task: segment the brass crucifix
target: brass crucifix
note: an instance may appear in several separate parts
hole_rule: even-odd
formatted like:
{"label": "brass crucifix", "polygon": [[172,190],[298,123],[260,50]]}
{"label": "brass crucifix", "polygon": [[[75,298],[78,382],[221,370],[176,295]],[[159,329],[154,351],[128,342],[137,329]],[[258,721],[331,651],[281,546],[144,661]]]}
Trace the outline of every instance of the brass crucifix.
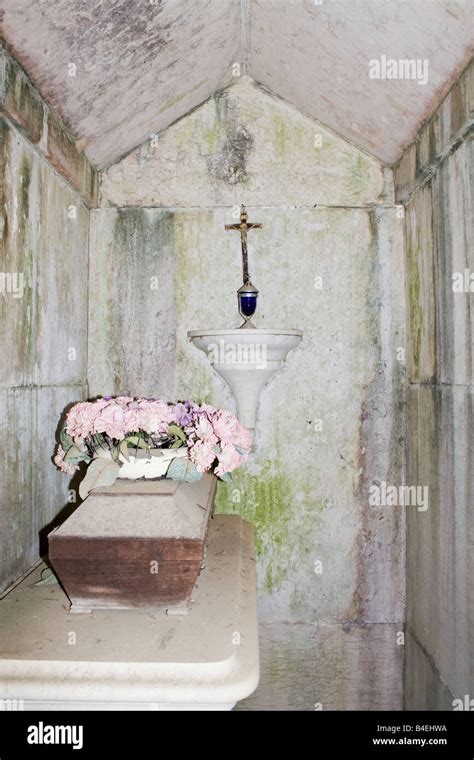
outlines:
{"label": "brass crucifix", "polygon": [[248,267],[248,258],[247,235],[248,230],[252,229],[261,228],[264,226],[260,223],[247,223],[247,212],[245,207],[242,203],[241,207],[240,218],[240,223],[235,224],[225,225],[225,230],[235,230],[240,231],[242,252],[243,270],[243,280],[245,286],[250,282]]}

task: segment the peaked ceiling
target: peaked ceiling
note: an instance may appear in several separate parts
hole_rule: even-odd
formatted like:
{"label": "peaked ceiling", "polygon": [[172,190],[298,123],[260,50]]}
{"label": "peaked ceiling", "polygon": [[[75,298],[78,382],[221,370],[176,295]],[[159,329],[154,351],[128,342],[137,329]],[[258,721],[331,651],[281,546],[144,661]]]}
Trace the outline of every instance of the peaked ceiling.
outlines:
{"label": "peaked ceiling", "polygon": [[[159,132],[234,80],[233,64],[241,62],[241,71],[389,165],[396,161],[467,63],[474,50],[474,3],[470,0],[3,0],[2,34],[8,47],[77,138],[92,163],[100,168],[111,164],[154,133]],[[428,81],[424,85],[409,79],[369,79],[369,60],[383,57],[428,60]]]}

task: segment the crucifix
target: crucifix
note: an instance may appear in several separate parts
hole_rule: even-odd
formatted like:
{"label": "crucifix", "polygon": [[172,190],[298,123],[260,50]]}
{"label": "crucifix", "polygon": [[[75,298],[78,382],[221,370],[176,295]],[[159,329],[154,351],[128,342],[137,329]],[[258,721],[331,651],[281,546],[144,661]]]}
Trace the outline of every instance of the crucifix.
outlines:
{"label": "crucifix", "polygon": [[245,321],[241,326],[243,328],[251,328],[255,326],[251,323],[251,318],[255,312],[258,294],[258,290],[252,285],[249,274],[248,267],[248,257],[247,234],[249,229],[258,229],[264,226],[260,223],[247,223],[247,212],[245,207],[242,203],[240,215],[240,223],[225,225],[225,231],[239,231],[241,236],[242,259],[243,273],[243,284],[237,292],[238,297],[239,313],[244,317]]}
{"label": "crucifix", "polygon": [[245,285],[250,282],[248,267],[248,258],[247,235],[248,230],[263,227],[262,223],[247,223],[247,212],[245,207],[242,203],[241,207],[240,218],[240,223],[235,224],[225,225],[225,230],[228,231],[236,230],[240,232],[241,238],[242,255],[243,265],[243,281]]}

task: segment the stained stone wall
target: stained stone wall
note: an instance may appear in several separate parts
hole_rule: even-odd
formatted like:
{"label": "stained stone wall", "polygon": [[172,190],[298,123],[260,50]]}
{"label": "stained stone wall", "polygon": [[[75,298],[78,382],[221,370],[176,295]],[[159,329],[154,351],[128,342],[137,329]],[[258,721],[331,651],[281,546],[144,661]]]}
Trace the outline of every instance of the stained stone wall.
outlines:
{"label": "stained stone wall", "polygon": [[40,534],[67,503],[68,478],[57,471],[51,460],[59,418],[67,404],[86,397],[87,339],[87,292],[89,211],[82,198],[89,199],[94,173],[91,169],[87,178],[84,161],[76,154],[66,129],[60,137],[60,126],[20,68],[0,50],[0,241],[0,343],[2,358],[0,369],[1,450],[0,455],[0,531],[2,546],[0,557],[0,591],[7,588],[39,558]]}
{"label": "stained stone wall", "polygon": [[[474,694],[472,653],[474,649],[473,524],[473,318],[471,281],[474,269],[472,224],[474,69],[467,69],[394,169],[395,184],[390,170],[244,77],[103,173],[97,207],[98,177],[72,135],[0,45],[0,316],[2,441],[0,483],[0,591],[8,587],[38,558],[40,536],[65,504],[69,482],[51,464],[55,428],[66,404],[98,394],[130,393],[197,399],[234,409],[230,391],[186,338],[187,329],[236,327],[235,291],[242,280],[238,236],[223,231],[245,201],[251,218],[264,224],[250,239],[251,273],[261,292],[257,321],[259,327],[303,328],[305,338],[261,395],[254,454],[231,486],[219,486],[217,509],[241,514],[254,523],[257,551],[262,672],[260,687],[239,709],[400,709],[404,658],[407,708],[451,708],[453,698]],[[403,508],[369,505],[369,487],[381,483],[429,486],[429,509],[407,508],[407,632],[403,648],[405,612],[405,516]],[[453,289],[453,274],[464,287]],[[396,203],[405,205],[404,222]]]}
{"label": "stained stone wall", "polygon": [[452,709],[452,699],[474,695],[474,556],[472,548],[474,541],[474,435],[473,389],[474,283],[474,232],[473,228],[474,172],[473,116],[474,110],[474,67],[471,63],[395,169],[396,197],[406,205],[407,334],[408,404],[408,445],[407,482],[429,487],[429,507],[426,512],[409,509],[407,527],[407,616],[406,705],[408,709]]}
{"label": "stained stone wall", "polygon": [[91,211],[88,375],[91,394],[124,392],[199,399],[234,410],[233,398],[202,354],[186,340],[190,329],[236,327],[239,323],[235,292],[242,280],[239,237],[224,230],[242,201],[249,206],[249,219],[264,223],[263,230],[250,234],[251,275],[261,292],[257,326],[304,329],[303,344],[290,355],[284,369],[262,393],[257,425],[255,454],[230,487],[220,486],[216,503],[220,511],[237,512],[254,523],[257,547],[262,667],[261,687],[240,708],[291,709],[401,708],[403,649],[399,642],[404,623],[404,514],[399,507],[369,507],[368,490],[373,481],[402,482],[405,363],[403,221],[396,216],[391,175],[374,160],[245,78],[148,142],[102,174],[100,208]]}

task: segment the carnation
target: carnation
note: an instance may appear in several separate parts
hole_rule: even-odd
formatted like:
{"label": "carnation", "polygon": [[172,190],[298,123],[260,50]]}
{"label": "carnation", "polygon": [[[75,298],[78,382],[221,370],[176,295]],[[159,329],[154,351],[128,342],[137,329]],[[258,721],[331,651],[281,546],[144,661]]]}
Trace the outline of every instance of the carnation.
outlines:
{"label": "carnation", "polygon": [[218,477],[232,471],[245,461],[245,457],[241,456],[233,446],[229,444],[223,444],[221,451],[217,454],[219,462],[215,472]]}
{"label": "carnation", "polygon": [[97,433],[105,432],[109,437],[119,440],[124,437],[126,429],[123,408],[119,405],[114,403],[110,403],[100,411],[94,422],[94,432]]}
{"label": "carnation", "polygon": [[[180,450],[180,458],[187,458],[187,466],[183,470],[183,478],[195,479],[198,474],[210,471],[222,478],[244,462],[252,444],[252,436],[229,411],[218,409],[207,404],[200,405],[190,400],[173,404],[157,399],[135,398],[127,396],[118,396],[76,403],[69,411],[61,435],[62,444],[58,447],[54,461],[61,471],[72,475],[78,468],[78,462],[88,462],[99,456],[111,457],[117,464],[117,473],[123,463],[136,457],[139,448],[149,451],[158,447]],[[174,466],[170,477],[176,477],[181,468]],[[175,462],[173,455],[169,461]]]}
{"label": "carnation", "polygon": [[139,429],[151,434],[162,434],[166,433],[170,424],[175,420],[175,416],[173,407],[162,401],[144,400],[138,401],[138,411]]}
{"label": "carnation", "polygon": [[78,402],[68,413],[66,419],[66,432],[76,441],[89,435],[93,427],[96,416],[99,410],[94,403],[88,402]]}
{"label": "carnation", "polygon": [[212,446],[205,442],[199,440],[190,447],[189,452],[189,456],[192,462],[196,465],[196,469],[200,472],[204,472],[209,469],[216,458],[216,454]]}
{"label": "carnation", "polygon": [[54,457],[53,461],[62,472],[72,475],[79,469],[78,465],[68,463],[64,461],[65,452],[62,446],[58,444],[57,453]]}

